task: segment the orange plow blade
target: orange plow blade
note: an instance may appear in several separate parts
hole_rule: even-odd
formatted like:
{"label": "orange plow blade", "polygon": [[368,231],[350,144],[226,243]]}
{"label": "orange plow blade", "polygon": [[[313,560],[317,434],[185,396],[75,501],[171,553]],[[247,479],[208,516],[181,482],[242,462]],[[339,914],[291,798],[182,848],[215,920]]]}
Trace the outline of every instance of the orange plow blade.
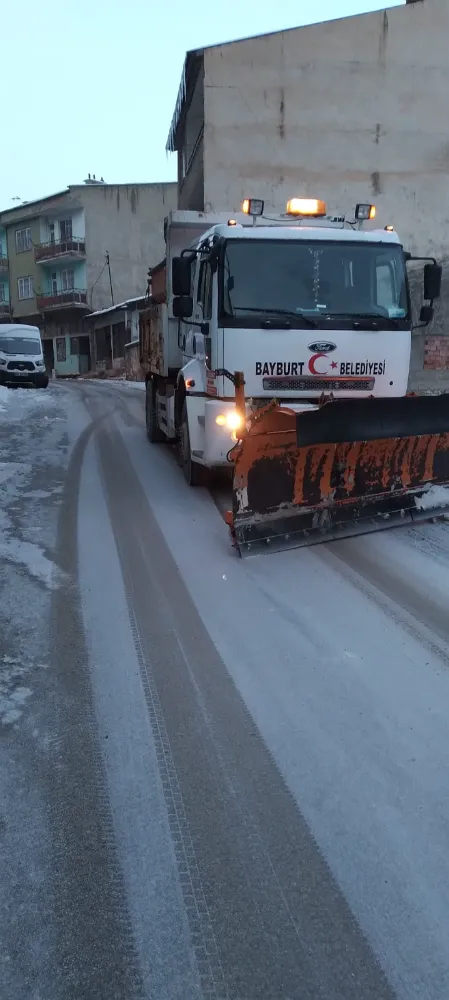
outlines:
{"label": "orange plow blade", "polygon": [[427,519],[449,513],[449,395],[392,399],[337,400],[299,413],[276,405],[254,414],[247,432],[229,455],[234,464],[233,509],[228,521],[235,544],[242,556],[261,546],[272,549],[301,546]]}

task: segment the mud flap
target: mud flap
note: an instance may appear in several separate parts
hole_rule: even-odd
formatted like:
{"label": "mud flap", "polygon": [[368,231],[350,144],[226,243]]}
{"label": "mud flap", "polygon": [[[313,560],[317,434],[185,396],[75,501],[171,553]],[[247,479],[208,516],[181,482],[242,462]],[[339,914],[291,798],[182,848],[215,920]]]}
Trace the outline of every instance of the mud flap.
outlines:
{"label": "mud flap", "polygon": [[440,516],[449,507],[449,467],[449,395],[392,399],[336,400],[316,409],[298,413],[275,405],[255,415],[244,438],[234,448],[230,456],[234,463],[233,504],[231,532],[239,552],[244,555],[260,545],[271,548],[296,547]]}

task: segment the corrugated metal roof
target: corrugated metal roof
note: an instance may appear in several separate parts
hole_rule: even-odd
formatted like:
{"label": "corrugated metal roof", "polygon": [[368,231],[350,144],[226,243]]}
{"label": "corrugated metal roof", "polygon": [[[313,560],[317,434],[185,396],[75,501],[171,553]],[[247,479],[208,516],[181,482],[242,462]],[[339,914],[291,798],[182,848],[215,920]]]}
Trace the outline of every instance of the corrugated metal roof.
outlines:
{"label": "corrugated metal roof", "polygon": [[139,295],[141,296],[133,297],[105,308],[91,313],[85,318],[91,319],[115,311],[126,308],[130,305],[140,302],[145,300],[145,295]]}

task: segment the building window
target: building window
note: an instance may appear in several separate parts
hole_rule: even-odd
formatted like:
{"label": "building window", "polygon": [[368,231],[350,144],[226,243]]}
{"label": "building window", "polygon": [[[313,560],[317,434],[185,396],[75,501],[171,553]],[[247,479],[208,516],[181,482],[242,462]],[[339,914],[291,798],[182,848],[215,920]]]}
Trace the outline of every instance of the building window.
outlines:
{"label": "building window", "polygon": [[16,252],[19,253],[31,250],[32,249],[31,228],[25,228],[20,230],[16,230],[15,235]]}
{"label": "building window", "polygon": [[28,276],[24,277],[18,278],[18,296],[19,300],[29,299],[33,298],[34,293],[33,286],[33,280],[32,276]]}
{"label": "building window", "polygon": [[50,283],[51,289],[51,294],[53,295],[57,295],[58,291],[57,276],[56,272],[51,273],[51,279]]}
{"label": "building window", "polygon": [[50,222],[48,226],[49,238],[49,242],[54,245],[55,239],[55,226],[54,222]]}
{"label": "building window", "polygon": [[72,240],[72,220],[71,218],[62,220],[60,222],[60,238],[62,242],[68,241]]}
{"label": "building window", "polygon": [[61,280],[62,290],[66,291],[74,289],[74,269],[66,269],[61,271]]}
{"label": "building window", "polygon": [[59,362],[66,362],[66,341],[63,337],[61,338],[56,338],[56,360]]}
{"label": "building window", "polygon": [[4,282],[0,282],[0,302],[4,303],[7,301],[6,294],[6,283]]}

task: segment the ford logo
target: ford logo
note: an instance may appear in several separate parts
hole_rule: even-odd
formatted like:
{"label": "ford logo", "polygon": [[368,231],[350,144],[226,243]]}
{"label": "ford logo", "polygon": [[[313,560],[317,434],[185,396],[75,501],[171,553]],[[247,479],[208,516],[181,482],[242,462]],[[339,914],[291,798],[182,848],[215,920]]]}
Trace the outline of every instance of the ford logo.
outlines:
{"label": "ford logo", "polygon": [[308,349],[315,353],[319,352],[323,352],[328,353],[333,351],[336,349],[336,345],[332,343],[322,341],[324,342],[315,342],[308,345]]}

